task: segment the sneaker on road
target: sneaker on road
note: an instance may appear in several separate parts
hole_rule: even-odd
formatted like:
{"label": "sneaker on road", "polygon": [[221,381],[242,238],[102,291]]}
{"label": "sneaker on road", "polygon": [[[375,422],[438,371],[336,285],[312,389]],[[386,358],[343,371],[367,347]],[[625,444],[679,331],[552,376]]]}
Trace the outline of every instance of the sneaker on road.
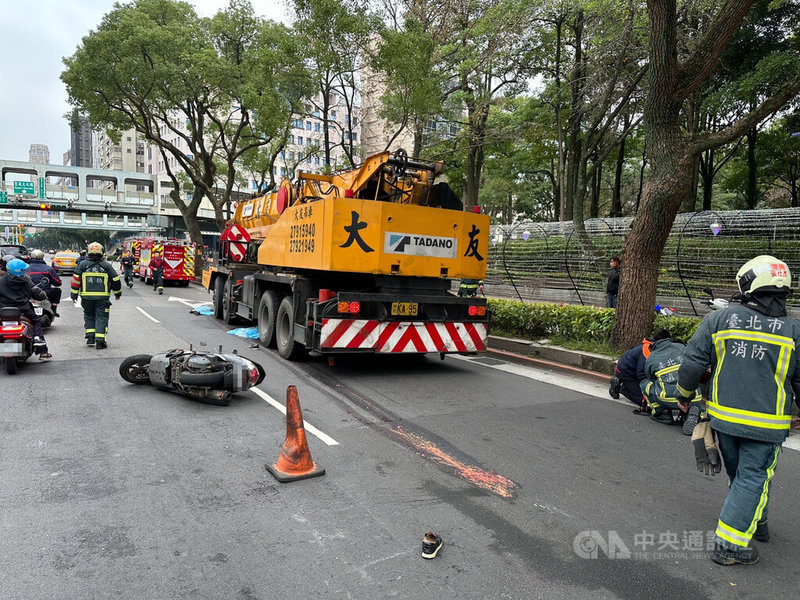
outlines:
{"label": "sneaker on road", "polygon": [[740,550],[732,550],[716,544],[711,557],[714,562],[721,565],[728,566],[739,564],[746,565],[751,565],[756,563],[759,559],[759,553],[756,547],[752,546],[745,547]]}
{"label": "sneaker on road", "polygon": [[700,407],[696,405],[692,405],[689,410],[684,420],[682,428],[682,433],[687,436],[691,436],[700,418]]}
{"label": "sneaker on road", "polygon": [[422,557],[428,559],[432,559],[437,556],[443,544],[442,539],[433,532],[429,532],[424,535],[422,546]]}
{"label": "sneaker on road", "polygon": [[54,357],[49,352],[45,352],[39,355],[39,360],[45,362],[50,360]]}

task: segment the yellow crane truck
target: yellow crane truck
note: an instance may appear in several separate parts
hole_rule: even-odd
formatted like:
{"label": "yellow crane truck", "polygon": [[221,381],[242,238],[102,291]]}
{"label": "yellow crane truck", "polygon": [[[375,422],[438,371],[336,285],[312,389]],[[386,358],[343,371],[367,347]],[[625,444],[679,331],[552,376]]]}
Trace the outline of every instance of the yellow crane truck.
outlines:
{"label": "yellow crane truck", "polygon": [[371,155],[358,169],[326,175],[298,172],[296,181],[283,180],[275,192],[240,203],[220,240],[221,248],[204,267],[203,285],[213,293],[214,315],[229,323],[236,319],[257,323],[261,345],[277,348],[282,357],[293,360],[307,353],[324,356],[345,353],[440,353],[474,353],[486,348],[488,317],[485,298],[462,298],[450,292],[451,279],[481,280],[485,277],[489,232],[489,216],[463,210],[462,202],[445,182],[434,183],[443,165],[409,158],[402,150]]}

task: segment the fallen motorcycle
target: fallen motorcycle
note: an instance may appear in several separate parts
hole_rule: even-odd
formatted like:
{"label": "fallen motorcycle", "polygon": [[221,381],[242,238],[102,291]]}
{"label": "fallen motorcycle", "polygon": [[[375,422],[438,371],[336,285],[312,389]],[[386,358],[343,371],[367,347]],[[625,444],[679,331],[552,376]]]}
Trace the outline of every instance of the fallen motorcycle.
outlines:
{"label": "fallen motorcycle", "polygon": [[119,368],[120,374],[125,381],[134,384],[151,384],[158,389],[182,394],[205,403],[224,406],[230,403],[232,394],[249,389],[264,380],[265,372],[262,366],[235,353],[199,352],[191,349],[174,349],[156,355],[142,354],[130,356],[123,360]]}

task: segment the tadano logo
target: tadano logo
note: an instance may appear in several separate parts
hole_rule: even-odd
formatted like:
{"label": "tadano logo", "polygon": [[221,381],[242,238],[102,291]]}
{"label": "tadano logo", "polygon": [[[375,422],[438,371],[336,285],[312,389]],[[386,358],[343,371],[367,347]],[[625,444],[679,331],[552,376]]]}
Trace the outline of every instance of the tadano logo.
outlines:
{"label": "tadano logo", "polygon": [[596,530],[586,530],[577,534],[573,541],[573,550],[580,557],[586,559],[598,559],[601,551],[608,559],[631,559],[631,552],[616,531],[608,531],[608,535],[606,539],[602,533]]}
{"label": "tadano logo", "polygon": [[456,258],[458,239],[437,236],[417,235],[394,232],[385,232],[385,253],[446,258]]}

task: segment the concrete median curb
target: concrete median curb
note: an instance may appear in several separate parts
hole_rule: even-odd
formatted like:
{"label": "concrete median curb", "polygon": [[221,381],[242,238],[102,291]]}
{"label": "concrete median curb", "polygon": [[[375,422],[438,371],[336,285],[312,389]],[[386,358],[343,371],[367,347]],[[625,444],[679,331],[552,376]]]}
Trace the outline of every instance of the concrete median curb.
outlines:
{"label": "concrete median curb", "polygon": [[616,366],[616,360],[600,354],[570,350],[558,347],[525,340],[489,336],[487,354],[498,358],[562,373],[601,383],[607,383]]}

